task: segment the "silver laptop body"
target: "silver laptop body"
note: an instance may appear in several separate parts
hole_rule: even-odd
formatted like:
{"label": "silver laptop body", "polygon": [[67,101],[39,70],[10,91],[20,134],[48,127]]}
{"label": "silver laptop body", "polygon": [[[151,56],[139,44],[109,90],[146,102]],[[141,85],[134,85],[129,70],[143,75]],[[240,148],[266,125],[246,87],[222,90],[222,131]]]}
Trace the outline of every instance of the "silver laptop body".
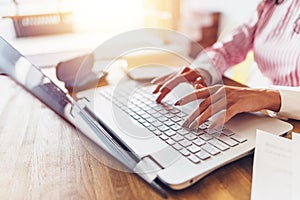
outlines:
{"label": "silver laptop body", "polygon": [[211,172],[252,152],[255,145],[255,137],[257,128],[277,135],[281,135],[288,132],[292,129],[291,125],[278,119],[265,116],[259,113],[247,114],[241,114],[235,117],[226,124],[223,130],[212,130],[208,128],[209,123],[201,125],[199,129],[195,131],[188,130],[181,127],[182,123],[195,107],[197,102],[178,108],[171,105],[182,96],[192,91],[191,85],[185,84],[180,85],[166,98],[162,104],[155,104],[155,96],[151,93],[154,87],[129,80],[123,80],[119,84],[85,91],[78,94],[79,97],[86,97],[89,101],[89,105],[99,118],[104,126],[109,132],[113,132],[126,146],[129,150],[136,154],[141,160],[146,160],[148,165],[145,172],[151,174],[151,178],[155,179],[157,178],[172,189],[179,190],[190,186]]}

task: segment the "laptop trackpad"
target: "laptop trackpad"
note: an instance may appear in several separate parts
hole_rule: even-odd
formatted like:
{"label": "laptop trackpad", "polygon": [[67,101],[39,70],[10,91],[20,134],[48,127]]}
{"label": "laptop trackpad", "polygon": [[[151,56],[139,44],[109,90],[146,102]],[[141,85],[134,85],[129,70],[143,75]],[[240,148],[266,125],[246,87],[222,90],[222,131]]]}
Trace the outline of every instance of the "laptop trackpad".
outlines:
{"label": "laptop trackpad", "polygon": [[164,168],[166,168],[174,163],[182,157],[180,153],[176,151],[171,147],[170,146],[166,146],[166,148],[161,149],[161,150],[151,154],[151,157],[160,165]]}

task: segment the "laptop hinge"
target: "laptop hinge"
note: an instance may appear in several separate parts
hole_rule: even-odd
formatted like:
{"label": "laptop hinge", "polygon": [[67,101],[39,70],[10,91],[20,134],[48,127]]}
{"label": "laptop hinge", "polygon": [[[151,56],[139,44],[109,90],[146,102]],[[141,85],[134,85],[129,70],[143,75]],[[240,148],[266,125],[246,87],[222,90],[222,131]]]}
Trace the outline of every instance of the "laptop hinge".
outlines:
{"label": "laptop hinge", "polygon": [[148,181],[151,182],[156,178],[158,174],[162,169],[158,164],[149,157],[143,157],[138,163],[134,169],[134,172],[137,173]]}

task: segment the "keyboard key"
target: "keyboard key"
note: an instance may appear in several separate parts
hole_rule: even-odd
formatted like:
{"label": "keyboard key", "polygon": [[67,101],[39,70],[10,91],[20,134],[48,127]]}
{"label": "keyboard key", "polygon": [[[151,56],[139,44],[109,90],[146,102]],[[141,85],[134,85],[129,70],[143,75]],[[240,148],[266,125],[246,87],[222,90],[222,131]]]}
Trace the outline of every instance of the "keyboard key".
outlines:
{"label": "keyboard key", "polygon": [[148,105],[150,106],[149,107],[153,108],[152,109],[157,106],[157,103],[152,103]]}
{"label": "keyboard key", "polygon": [[231,136],[231,138],[239,142],[239,143],[243,143],[243,142],[247,141],[247,139],[240,135],[236,134],[235,134]]}
{"label": "keyboard key", "polygon": [[139,115],[144,119],[146,119],[152,117],[147,113],[143,113],[145,114]]}
{"label": "keyboard key", "polygon": [[133,111],[137,113],[137,112],[141,111],[141,109],[137,107],[132,106],[128,107]]}
{"label": "keyboard key", "polygon": [[206,141],[207,141],[213,138],[211,135],[205,133],[205,134],[200,135],[200,138]]}
{"label": "keyboard key", "polygon": [[159,126],[158,129],[163,132],[167,131],[168,129],[169,131],[169,127],[168,127],[164,125],[163,126]]}
{"label": "keyboard key", "polygon": [[227,136],[231,136],[235,134],[231,131],[227,129],[225,129],[221,132],[225,135]]}
{"label": "keyboard key", "polygon": [[197,130],[196,133],[196,135],[201,135],[205,133],[204,130]]}
{"label": "keyboard key", "polygon": [[162,133],[159,137],[163,140],[167,140],[169,137],[163,134]]}
{"label": "keyboard key", "polygon": [[150,109],[145,111],[151,115],[154,115],[152,114],[156,113],[158,112],[153,109]]}
{"label": "keyboard key", "polygon": [[176,132],[172,130],[168,130],[164,132],[164,134],[170,137],[176,135]]}
{"label": "keyboard key", "polygon": [[151,115],[155,118],[158,118],[162,116],[160,113],[157,112]]}
{"label": "keyboard key", "polygon": [[200,159],[196,156],[195,155],[191,155],[187,157],[189,158],[188,159],[194,163],[196,164],[200,163]]}
{"label": "keyboard key", "polygon": [[208,129],[204,130],[204,132],[210,135],[219,135],[222,133],[218,130],[214,129]]}
{"label": "keyboard key", "polygon": [[151,111],[149,110],[153,111],[153,109],[147,105],[145,104],[139,107],[141,108],[141,109],[147,112],[147,111]]}
{"label": "keyboard key", "polygon": [[183,147],[177,143],[176,143],[172,145],[174,146],[173,147],[177,150],[178,150],[178,151],[182,149]]}
{"label": "keyboard key", "polygon": [[192,153],[194,154],[200,151],[201,149],[201,148],[193,144],[191,146],[187,147],[187,151],[188,150]]}
{"label": "keyboard key", "polygon": [[164,115],[166,116],[164,117],[171,118],[175,117],[175,115],[171,113],[169,113]]}
{"label": "keyboard key", "polygon": [[177,134],[173,136],[172,135],[172,139],[177,142],[178,142],[184,139],[181,135]]}
{"label": "keyboard key", "polygon": [[127,113],[131,116],[136,115],[136,113],[132,111],[128,111]]}
{"label": "keyboard key", "polygon": [[206,143],[205,141],[200,138],[195,139],[197,140],[193,140],[193,143],[197,145],[198,146],[200,146]]}
{"label": "keyboard key", "polygon": [[153,131],[154,134],[158,136],[159,136],[163,133],[162,132],[156,129],[157,130]]}
{"label": "keyboard key", "polygon": [[170,145],[174,145],[175,144],[174,140],[173,140],[170,138],[166,140],[166,143]]}
{"label": "keyboard key", "polygon": [[153,132],[153,131],[158,130],[153,126],[152,125],[146,128],[150,129],[149,130]]}
{"label": "keyboard key", "polygon": [[181,127],[185,121],[184,119],[181,120],[176,123],[179,124]]}
{"label": "keyboard key", "polygon": [[177,114],[176,115],[176,116],[181,117],[181,118],[186,116],[188,115],[182,112],[181,112]]}
{"label": "keyboard key", "polygon": [[189,133],[190,132],[184,129],[181,129],[176,132],[183,136]]}
{"label": "keyboard key", "polygon": [[153,126],[158,127],[162,126],[164,124],[160,123],[162,122],[156,121],[152,123]]}
{"label": "keyboard key", "polygon": [[199,153],[194,154],[202,160],[205,160],[211,157],[210,156],[206,151],[200,150],[202,151],[197,152]]}
{"label": "keyboard key", "polygon": [[141,118],[136,114],[132,116],[135,120],[137,120]]}
{"label": "keyboard key", "polygon": [[164,122],[168,120],[169,119],[164,116],[162,116],[158,118],[159,121]]}
{"label": "keyboard key", "polygon": [[156,119],[151,117],[150,118],[146,118],[146,121],[150,123],[152,123],[156,121]]}
{"label": "keyboard key", "polygon": [[184,156],[189,156],[190,154],[191,153],[187,150],[183,148],[183,150],[182,148],[179,152]]}
{"label": "keyboard key", "polygon": [[159,113],[163,115],[165,115],[169,112],[166,110],[160,110]]}
{"label": "keyboard key", "polygon": [[214,146],[222,151],[225,151],[229,149],[229,146],[219,140],[215,138],[211,139],[213,140],[208,141],[208,143]]}
{"label": "keyboard key", "polygon": [[188,147],[188,146],[192,145],[192,142],[189,141],[185,139],[181,141],[180,140],[179,144],[184,147]]}
{"label": "keyboard key", "polygon": [[198,137],[193,134],[194,133],[190,133],[184,136],[184,137],[191,141],[197,138]]}
{"label": "keyboard key", "polygon": [[175,131],[180,130],[182,127],[177,124],[175,124],[170,127],[170,128]]}
{"label": "keyboard key", "polygon": [[165,125],[170,126],[174,124],[174,122],[170,120],[168,120],[164,122]]}
{"label": "keyboard key", "polygon": [[147,122],[143,119],[141,118],[137,120],[138,122],[142,123]]}
{"label": "keyboard key", "polygon": [[181,111],[175,108],[173,108],[169,110],[172,114],[176,114],[181,112]]}
{"label": "keyboard key", "polygon": [[142,123],[145,127],[147,127],[151,126],[151,124],[145,121],[146,122]]}
{"label": "keyboard key", "polygon": [[178,122],[181,121],[181,118],[177,116],[174,117],[170,119],[174,122]]}
{"label": "keyboard key", "polygon": [[198,127],[200,130],[204,130],[208,128],[208,126],[207,125],[203,123],[204,124],[202,124]]}
{"label": "keyboard key", "polygon": [[212,155],[216,155],[221,152],[218,150],[218,149],[211,145],[207,143],[201,146],[201,148],[205,150],[207,152]]}
{"label": "keyboard key", "polygon": [[238,145],[238,142],[232,139],[231,138],[224,135],[219,135],[221,136],[215,137],[218,139],[230,146],[232,147]]}
{"label": "keyboard key", "polygon": [[164,109],[161,105],[157,105],[152,108],[157,111],[164,110]]}

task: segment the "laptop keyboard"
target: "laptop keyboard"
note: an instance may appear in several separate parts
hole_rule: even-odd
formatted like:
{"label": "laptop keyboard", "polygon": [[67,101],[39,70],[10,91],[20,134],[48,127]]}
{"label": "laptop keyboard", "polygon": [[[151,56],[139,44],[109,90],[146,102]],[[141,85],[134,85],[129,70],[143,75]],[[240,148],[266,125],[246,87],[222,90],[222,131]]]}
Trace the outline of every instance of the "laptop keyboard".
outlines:
{"label": "laptop keyboard", "polygon": [[218,130],[214,129],[209,129],[209,121],[206,122],[199,126],[198,130],[192,130],[181,127],[188,115],[168,102],[157,104],[155,100],[156,97],[144,88],[140,88],[132,93],[134,91],[119,90],[114,92],[106,90],[101,90],[101,95],[110,100],[119,108],[130,115],[132,119],[136,121],[145,127],[155,135],[179,152],[193,163],[197,164],[218,155],[247,141],[247,139],[227,129]]}

